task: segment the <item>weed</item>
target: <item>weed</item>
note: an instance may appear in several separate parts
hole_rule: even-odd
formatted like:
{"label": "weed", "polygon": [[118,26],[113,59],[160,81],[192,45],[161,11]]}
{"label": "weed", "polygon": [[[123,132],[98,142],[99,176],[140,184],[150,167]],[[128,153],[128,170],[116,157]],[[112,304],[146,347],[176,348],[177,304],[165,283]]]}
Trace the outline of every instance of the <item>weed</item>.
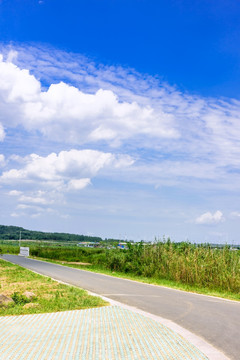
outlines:
{"label": "weed", "polygon": [[21,294],[18,292],[14,292],[14,294],[12,296],[13,301],[18,305],[23,305],[27,303],[31,302],[27,297],[22,294]]}

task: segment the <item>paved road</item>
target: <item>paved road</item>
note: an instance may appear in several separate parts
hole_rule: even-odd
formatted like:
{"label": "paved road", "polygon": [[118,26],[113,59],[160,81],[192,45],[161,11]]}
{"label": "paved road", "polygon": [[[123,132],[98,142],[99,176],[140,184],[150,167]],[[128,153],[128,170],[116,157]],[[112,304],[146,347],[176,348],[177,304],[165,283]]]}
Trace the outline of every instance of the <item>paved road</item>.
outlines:
{"label": "paved road", "polygon": [[80,270],[49,263],[12,255],[3,255],[2,258],[58,280],[72,284],[121,302],[159,316],[169,319],[181,326],[201,337],[218,349],[225,353],[229,358],[239,360],[240,358],[240,303],[185,292],[158,286],[153,286],[149,285]]}

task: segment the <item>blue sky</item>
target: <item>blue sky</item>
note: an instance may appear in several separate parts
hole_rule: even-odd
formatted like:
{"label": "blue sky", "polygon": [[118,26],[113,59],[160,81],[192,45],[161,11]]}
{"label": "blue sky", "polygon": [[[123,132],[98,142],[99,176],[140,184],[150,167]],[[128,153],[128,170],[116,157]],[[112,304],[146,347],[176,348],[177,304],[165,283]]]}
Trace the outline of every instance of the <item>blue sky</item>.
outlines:
{"label": "blue sky", "polygon": [[240,10],[240,3],[234,0],[210,0],[192,1],[170,0],[166,1],[156,0],[84,0],[71,0],[70,4],[64,0],[45,0],[41,1],[27,0],[12,1],[2,0],[0,14],[1,18],[0,31],[2,41],[10,41],[47,43],[60,49],[85,54],[105,64],[131,67],[142,73],[157,75],[172,84],[176,84],[181,89],[209,96],[225,96],[238,97],[240,69],[239,64],[240,55],[239,46],[240,26],[239,22]]}
{"label": "blue sky", "polygon": [[239,197],[240,129],[240,53],[239,48],[240,26],[240,4],[235,1],[129,1],[121,0],[83,1],[39,0],[13,1],[1,0],[0,5],[0,162],[0,193],[2,205],[0,223],[19,225],[31,229],[91,234],[109,237],[152,240],[156,237],[169,236],[176,241],[187,240],[201,242],[239,242],[238,232],[240,217]]}

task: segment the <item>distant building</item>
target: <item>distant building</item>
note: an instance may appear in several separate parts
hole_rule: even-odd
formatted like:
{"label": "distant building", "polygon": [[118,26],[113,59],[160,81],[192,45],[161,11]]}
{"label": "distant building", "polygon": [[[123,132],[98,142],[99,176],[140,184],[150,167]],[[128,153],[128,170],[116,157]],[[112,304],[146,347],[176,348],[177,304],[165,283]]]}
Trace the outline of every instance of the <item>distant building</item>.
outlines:
{"label": "distant building", "polygon": [[120,243],[116,246],[120,249],[127,249],[128,247],[127,248],[127,243],[125,242],[118,242]]}
{"label": "distant building", "polygon": [[77,244],[77,246],[82,247],[94,248],[99,247],[100,243],[98,242],[81,242]]}

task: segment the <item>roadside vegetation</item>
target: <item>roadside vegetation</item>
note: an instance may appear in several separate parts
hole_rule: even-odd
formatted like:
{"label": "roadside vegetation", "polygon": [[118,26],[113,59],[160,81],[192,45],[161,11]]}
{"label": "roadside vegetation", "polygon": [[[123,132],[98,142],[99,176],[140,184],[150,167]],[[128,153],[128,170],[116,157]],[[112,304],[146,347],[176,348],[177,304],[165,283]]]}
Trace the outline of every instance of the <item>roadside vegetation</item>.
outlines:
{"label": "roadside vegetation", "polygon": [[91,296],[84,290],[56,282],[49,278],[39,275],[21,267],[2,260],[0,260],[0,298],[8,299],[7,303],[0,302],[0,316],[7,315],[16,315],[42,313],[81,309],[96,307],[107,305],[107,303],[99,297]]}
{"label": "roadside vegetation", "polygon": [[[54,246],[50,245],[36,245],[32,244],[30,247],[30,255],[38,258],[47,259],[50,261],[57,261],[67,266],[83,268],[89,270],[132,279],[149,283],[163,285],[189,291],[197,292],[211,295],[220,296],[231,299],[240,300],[240,250],[233,250],[228,246],[221,248],[214,248],[208,245],[195,245],[188,242],[176,243],[169,240],[156,241],[155,244],[131,243],[127,244],[127,249],[90,248],[74,246],[62,246],[60,242]],[[15,246],[7,246],[10,253],[12,248],[14,253],[18,248],[15,243]],[[6,253],[5,245],[0,245],[0,251]]]}
{"label": "roadside vegetation", "polygon": [[197,246],[186,242],[176,244],[169,240],[150,245],[143,245],[143,243],[135,245],[128,243],[128,250],[111,249],[65,248],[52,249],[50,248],[36,248],[31,250],[31,255],[43,258],[71,262],[80,262],[91,263],[91,266],[87,265],[83,267],[94,270],[104,270],[137,278],[138,280],[143,279],[152,280],[147,282],[157,283],[161,282],[166,285],[170,283],[176,287],[206,293],[216,293],[223,296],[232,297],[240,300],[240,250],[232,251],[227,245],[222,249],[216,249],[206,246]]}

